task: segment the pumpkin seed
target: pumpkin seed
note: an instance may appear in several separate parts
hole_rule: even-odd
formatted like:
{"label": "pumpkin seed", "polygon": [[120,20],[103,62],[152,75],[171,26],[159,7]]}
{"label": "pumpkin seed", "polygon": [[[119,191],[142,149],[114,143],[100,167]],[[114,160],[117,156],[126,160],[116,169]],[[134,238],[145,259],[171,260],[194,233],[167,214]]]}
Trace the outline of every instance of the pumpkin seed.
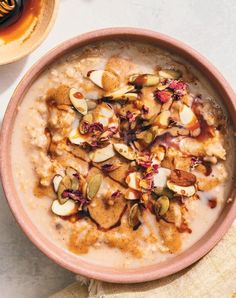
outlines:
{"label": "pumpkin seed", "polygon": [[100,186],[101,186],[103,177],[102,176],[101,174],[98,174],[92,177],[91,178],[88,183],[87,188],[87,196],[89,200],[90,198],[90,200],[94,198],[99,190]]}
{"label": "pumpkin seed", "polygon": [[53,179],[53,187],[55,192],[57,192],[61,181],[62,181],[63,177],[60,175],[55,175]]}
{"label": "pumpkin seed", "polygon": [[168,69],[164,69],[160,71],[159,70],[159,75],[164,78],[168,79],[172,79],[176,80],[180,78],[181,76],[181,72],[179,71]]}
{"label": "pumpkin seed", "polygon": [[141,211],[140,211],[138,203],[137,203],[133,205],[130,209],[128,217],[128,222],[129,224],[133,229],[134,230],[138,229],[139,225],[140,227],[141,222],[140,217],[141,219]]}
{"label": "pumpkin seed", "polygon": [[118,144],[113,144],[114,148],[118,153],[124,157],[129,160],[135,160],[136,156],[135,150],[134,152],[130,147],[125,144],[117,143]]}
{"label": "pumpkin seed", "polygon": [[63,192],[67,189],[70,189],[71,187],[71,181],[70,177],[66,175],[67,176],[64,176],[59,185],[57,195],[58,200],[60,204],[63,204],[70,198],[66,197],[68,198],[63,198],[62,196]]}
{"label": "pumpkin seed", "polygon": [[71,189],[76,190],[78,190],[80,185],[78,178],[77,178],[73,175],[77,174],[77,172],[74,168],[70,167],[69,166],[66,170],[66,175],[69,176],[70,180],[71,178]]}
{"label": "pumpkin seed", "polygon": [[155,200],[154,209],[156,214],[159,215],[163,216],[168,211],[170,203],[169,202],[169,198],[166,196],[161,196],[161,198],[160,196],[156,202]]}

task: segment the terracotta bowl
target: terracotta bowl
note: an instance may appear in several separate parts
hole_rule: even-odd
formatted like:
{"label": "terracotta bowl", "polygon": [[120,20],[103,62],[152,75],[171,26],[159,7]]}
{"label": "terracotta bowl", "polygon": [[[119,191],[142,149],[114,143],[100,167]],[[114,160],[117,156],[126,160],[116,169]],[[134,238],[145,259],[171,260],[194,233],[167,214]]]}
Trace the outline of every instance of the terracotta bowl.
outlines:
{"label": "terracotta bowl", "polygon": [[[160,278],[174,273],[190,265],[198,260],[211,250],[227,231],[235,218],[236,214],[236,200],[226,204],[218,219],[206,234],[194,245],[179,255],[171,259],[158,264],[134,269],[120,269],[110,268],[105,265],[99,266],[81,260],[76,256],[47,239],[36,227],[29,216],[25,211],[19,198],[14,185],[12,172],[15,166],[11,164],[10,148],[11,144],[11,136],[18,106],[22,100],[25,93],[32,83],[47,66],[49,64],[65,54],[76,48],[98,41],[107,40],[114,40],[118,38],[146,42],[154,45],[163,47],[176,54],[180,55],[208,77],[215,89],[219,94],[232,119],[233,124],[236,130],[236,97],[229,85],[218,71],[204,58],[194,50],[178,41],[159,33],[140,29],[122,28],[116,28],[112,29],[104,29],[81,35],[65,42],[51,51],[38,61],[29,71],[22,80],[15,91],[8,106],[3,123],[1,134],[1,156],[0,165],[2,181],[5,194],[11,209],[19,224],[30,239],[36,246],[50,258],[63,267],[76,273],[91,278],[110,282],[123,283],[143,282]],[[235,183],[230,196],[234,198],[236,193]]]}
{"label": "terracotta bowl", "polygon": [[57,12],[58,10],[59,0],[41,0],[41,6],[37,21],[29,26],[27,26],[27,29],[24,34],[20,36],[20,37],[9,42],[1,43],[1,32],[0,35],[0,65],[2,65],[14,62],[24,57],[29,54],[37,48],[43,41],[51,30],[56,18]]}

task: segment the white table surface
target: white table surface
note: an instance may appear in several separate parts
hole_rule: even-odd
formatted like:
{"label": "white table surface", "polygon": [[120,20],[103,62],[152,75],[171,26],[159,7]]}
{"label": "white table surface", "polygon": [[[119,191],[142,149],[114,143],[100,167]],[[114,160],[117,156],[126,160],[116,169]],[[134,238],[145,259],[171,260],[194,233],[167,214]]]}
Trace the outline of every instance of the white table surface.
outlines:
{"label": "white table surface", "polygon": [[[168,34],[190,45],[208,58],[223,74],[235,90],[236,76],[236,0],[230,0],[61,0],[58,17],[55,26],[43,44],[30,56],[18,62],[4,66],[0,66],[0,122],[2,119],[7,105],[13,91],[23,75],[36,60],[53,47],[66,39],[85,32],[106,27],[123,26],[142,27]],[[74,278],[73,274],[57,266],[33,246],[17,225],[5,201],[4,195],[0,189],[0,298],[42,298],[46,297],[70,283]]]}

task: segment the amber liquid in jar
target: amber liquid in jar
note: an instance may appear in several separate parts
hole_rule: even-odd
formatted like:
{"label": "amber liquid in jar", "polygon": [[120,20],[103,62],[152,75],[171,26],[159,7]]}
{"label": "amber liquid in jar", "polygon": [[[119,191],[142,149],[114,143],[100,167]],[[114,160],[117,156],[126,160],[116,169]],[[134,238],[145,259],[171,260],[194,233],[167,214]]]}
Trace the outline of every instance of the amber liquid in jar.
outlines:
{"label": "amber liquid in jar", "polygon": [[28,29],[34,24],[36,26],[37,22],[37,18],[40,12],[41,4],[41,0],[25,0],[23,10],[18,20],[12,24],[8,26],[1,26],[0,24],[0,39],[4,41],[6,43],[8,43],[14,40],[18,39],[23,36]]}

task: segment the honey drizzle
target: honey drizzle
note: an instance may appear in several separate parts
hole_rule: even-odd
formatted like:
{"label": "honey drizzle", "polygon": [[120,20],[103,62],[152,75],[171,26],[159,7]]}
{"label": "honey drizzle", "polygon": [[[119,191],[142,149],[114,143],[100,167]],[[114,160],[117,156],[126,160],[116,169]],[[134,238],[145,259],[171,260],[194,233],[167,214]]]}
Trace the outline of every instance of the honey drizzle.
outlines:
{"label": "honey drizzle", "polygon": [[27,0],[21,16],[20,17],[18,21],[17,21],[13,24],[9,26],[4,28],[0,28],[0,39],[1,39],[6,43],[8,43],[14,40],[18,39],[24,35],[25,33],[30,27],[38,17],[40,13],[41,7],[41,0]]}

